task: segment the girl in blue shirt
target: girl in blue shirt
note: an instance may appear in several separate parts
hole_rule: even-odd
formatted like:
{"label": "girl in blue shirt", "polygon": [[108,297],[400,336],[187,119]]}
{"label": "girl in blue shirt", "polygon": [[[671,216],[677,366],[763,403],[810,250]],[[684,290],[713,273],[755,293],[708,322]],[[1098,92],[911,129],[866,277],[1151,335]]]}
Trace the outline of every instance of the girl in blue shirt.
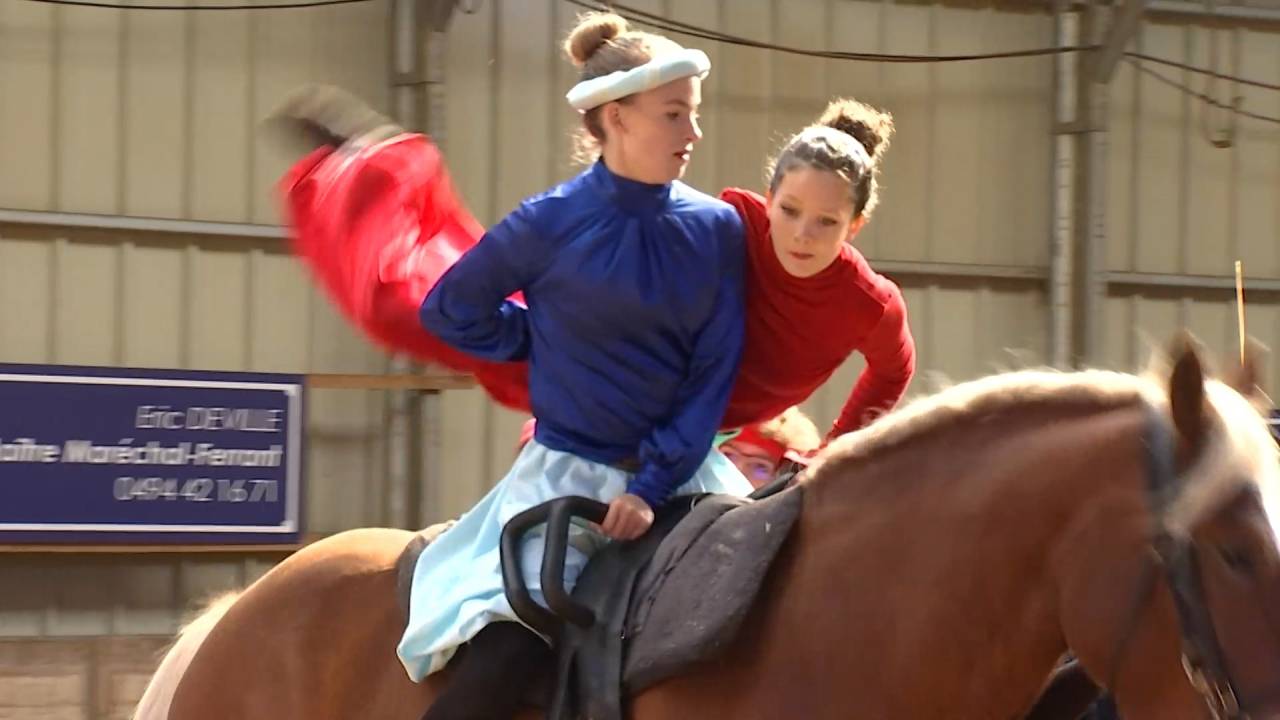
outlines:
{"label": "girl in blue shirt", "polygon": [[[408,627],[397,652],[415,682],[443,667],[463,643],[468,645],[446,690],[424,718],[511,717],[537,664],[550,662],[544,640],[518,622],[504,595],[498,547],[502,526],[519,512],[559,496],[582,495],[610,504],[599,532],[575,527],[564,576],[568,588],[605,538],[628,540],[642,535],[653,521],[653,510],[678,492],[748,493],[751,487],[733,465],[711,447],[735,377],[743,340],[743,228],[735,209],[678,181],[701,134],[697,121],[701,79],[710,68],[705,55],[655,35],[633,31],[615,14],[587,15],[567,40],[566,51],[582,69],[582,80],[567,97],[582,114],[588,144],[600,154],[587,172],[521,203],[441,278],[422,303],[420,317],[426,329],[459,350],[493,361],[529,360],[531,406],[538,421],[535,435],[497,487],[422,553],[416,569]],[[523,564],[530,593],[542,602],[539,573],[545,538],[533,533],[524,543]],[[506,298],[522,290],[527,307]]]}

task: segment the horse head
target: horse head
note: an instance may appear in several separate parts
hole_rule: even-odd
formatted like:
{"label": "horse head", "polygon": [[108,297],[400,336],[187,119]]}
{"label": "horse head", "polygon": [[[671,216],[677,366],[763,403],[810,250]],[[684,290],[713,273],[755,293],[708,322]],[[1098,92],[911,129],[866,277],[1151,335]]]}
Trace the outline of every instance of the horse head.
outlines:
{"label": "horse head", "polygon": [[1280,718],[1280,552],[1276,546],[1280,521],[1280,470],[1276,445],[1261,411],[1257,349],[1252,347],[1223,381],[1209,377],[1195,343],[1183,336],[1172,346],[1164,398],[1152,398],[1144,439],[1147,452],[1142,562],[1135,583],[1112,587],[1113,597],[1124,597],[1107,643],[1095,644],[1094,656],[1085,660],[1092,673],[1112,691],[1125,718]]}

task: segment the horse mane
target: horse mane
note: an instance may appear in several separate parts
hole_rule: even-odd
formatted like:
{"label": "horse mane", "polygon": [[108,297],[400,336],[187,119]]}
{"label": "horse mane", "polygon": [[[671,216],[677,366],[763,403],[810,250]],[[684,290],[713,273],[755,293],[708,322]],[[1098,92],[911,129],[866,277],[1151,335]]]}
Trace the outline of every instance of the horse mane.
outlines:
{"label": "horse mane", "polygon": [[1050,402],[1104,407],[1120,407],[1130,405],[1145,397],[1153,401],[1161,401],[1159,389],[1152,381],[1142,377],[1116,372],[1097,370],[1070,372],[1047,369],[1031,369],[991,375],[951,386],[931,395],[921,396],[884,415],[865,427],[836,439],[812,466],[811,471],[829,462],[841,463],[879,453],[951,425],[1015,407]]}
{"label": "horse mane", "polygon": [[[832,442],[809,467],[801,481],[810,482],[826,474],[820,470],[827,464],[843,465],[897,447],[944,428],[1019,407],[1049,403],[1106,410],[1129,407],[1143,401],[1167,414],[1169,400],[1164,384],[1166,359],[1155,355],[1147,371],[1140,375],[1102,370],[1062,371],[1047,369],[1031,369],[995,374],[951,386],[934,394],[918,397],[860,430],[845,435]],[[1258,409],[1239,393],[1217,380],[1206,380],[1205,389],[1209,405],[1213,410],[1209,434],[1196,460],[1183,472],[1183,492],[1167,510],[1162,522],[1174,532],[1184,534],[1233,495],[1253,483],[1261,492],[1270,519],[1280,529],[1280,465],[1276,443]]]}
{"label": "horse mane", "polygon": [[1164,521],[1168,529],[1186,535],[1208,513],[1218,509],[1224,501],[1251,487],[1258,492],[1274,532],[1280,536],[1280,468],[1280,450],[1263,417],[1250,401],[1223,383],[1211,381],[1206,383],[1206,397],[1218,416],[1210,428],[1210,436],[1198,458],[1185,473],[1183,491],[1167,512]]}

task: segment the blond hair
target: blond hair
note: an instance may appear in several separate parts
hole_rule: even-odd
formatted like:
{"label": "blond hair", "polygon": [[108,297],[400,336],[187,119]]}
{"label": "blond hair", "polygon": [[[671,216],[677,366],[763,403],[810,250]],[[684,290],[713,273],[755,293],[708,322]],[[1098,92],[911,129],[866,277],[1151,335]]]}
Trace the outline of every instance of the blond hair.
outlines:
{"label": "blond hair", "polygon": [[782,445],[791,451],[805,453],[816,449],[821,446],[822,439],[816,426],[797,406],[792,406],[779,415],[757,426],[758,433],[766,438]]}
{"label": "blond hair", "polygon": [[[564,51],[572,63],[581,70],[580,80],[589,80],[615,72],[629,70],[647,63],[659,54],[682,49],[680,45],[665,37],[644,31],[630,30],[626,19],[612,13],[591,12],[580,15],[577,24],[564,42]],[[584,163],[594,162],[600,153],[605,134],[601,118],[601,106],[587,111],[583,114],[583,127],[576,132],[574,159]],[[617,102],[626,103],[630,98],[624,97]]]}

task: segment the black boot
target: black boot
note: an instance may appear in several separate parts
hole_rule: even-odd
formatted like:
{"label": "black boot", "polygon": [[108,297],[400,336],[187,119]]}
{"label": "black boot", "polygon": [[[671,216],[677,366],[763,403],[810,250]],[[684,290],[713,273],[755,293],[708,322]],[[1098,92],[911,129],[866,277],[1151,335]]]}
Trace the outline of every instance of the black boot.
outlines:
{"label": "black boot", "polygon": [[1035,704],[1024,720],[1076,720],[1084,715],[1099,697],[1101,690],[1092,680],[1078,661],[1073,660],[1057,669]]}
{"label": "black boot", "polygon": [[291,153],[304,154],[319,147],[327,145],[338,148],[354,139],[376,141],[404,132],[403,128],[355,96],[340,88],[326,85],[310,84],[291,92],[263,123],[263,130],[273,139],[289,148]]}
{"label": "black boot", "polygon": [[464,649],[445,691],[425,713],[422,720],[506,720],[515,716],[537,682],[547,682],[546,670],[554,664],[553,650],[537,635],[517,622],[496,622],[483,628]]}
{"label": "black boot", "polygon": [[1088,715],[1084,716],[1083,720],[1121,720],[1113,698],[1110,694],[1104,694],[1102,698],[1095,704]]}

